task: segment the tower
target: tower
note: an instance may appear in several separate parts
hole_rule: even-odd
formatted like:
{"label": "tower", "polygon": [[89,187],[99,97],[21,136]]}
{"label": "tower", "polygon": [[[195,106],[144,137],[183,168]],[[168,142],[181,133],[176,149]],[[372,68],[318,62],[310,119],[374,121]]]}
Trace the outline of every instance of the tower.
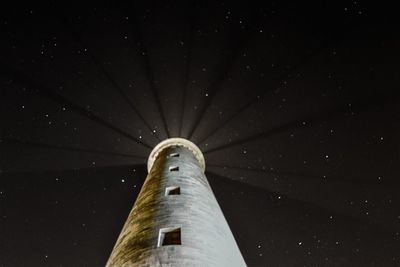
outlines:
{"label": "tower", "polygon": [[197,146],[188,140],[180,138],[170,138],[158,144],[151,153],[148,160],[148,175],[115,245],[106,266],[192,266],[212,266],[223,267],[246,266],[242,256],[204,173],[205,169],[205,163],[203,154]]}

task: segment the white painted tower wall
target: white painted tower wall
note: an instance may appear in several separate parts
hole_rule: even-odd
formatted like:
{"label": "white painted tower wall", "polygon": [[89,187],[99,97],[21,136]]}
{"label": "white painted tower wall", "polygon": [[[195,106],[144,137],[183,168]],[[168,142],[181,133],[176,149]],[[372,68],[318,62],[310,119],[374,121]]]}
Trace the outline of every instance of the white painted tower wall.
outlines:
{"label": "white painted tower wall", "polygon": [[205,167],[204,158],[200,150],[192,143],[182,138],[170,138],[161,143],[154,149],[149,158],[148,165],[149,173],[131,212],[114,247],[106,266],[178,266],[176,267],[191,266],[241,267],[246,265],[204,173]]}

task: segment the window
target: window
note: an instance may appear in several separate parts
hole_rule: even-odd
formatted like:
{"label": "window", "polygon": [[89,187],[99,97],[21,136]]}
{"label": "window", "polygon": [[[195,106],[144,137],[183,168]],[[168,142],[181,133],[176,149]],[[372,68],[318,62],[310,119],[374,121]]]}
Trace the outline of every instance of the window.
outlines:
{"label": "window", "polygon": [[164,229],[160,229],[159,234],[158,243],[158,247],[162,246],[173,245],[181,245],[181,229],[179,228],[162,228]]}
{"label": "window", "polygon": [[172,171],[170,172],[175,171],[179,171],[179,167],[177,166],[171,166],[169,167],[169,171]]}
{"label": "window", "polygon": [[174,186],[170,187],[167,187],[166,190],[165,194],[166,196],[169,195],[180,195],[180,187]]}
{"label": "window", "polygon": [[172,153],[168,156],[171,157],[179,157],[179,153]]}

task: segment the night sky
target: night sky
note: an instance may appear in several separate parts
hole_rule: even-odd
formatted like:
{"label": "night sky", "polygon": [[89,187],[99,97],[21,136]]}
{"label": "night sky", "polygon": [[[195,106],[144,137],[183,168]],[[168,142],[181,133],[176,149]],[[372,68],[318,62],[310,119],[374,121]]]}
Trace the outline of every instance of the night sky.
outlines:
{"label": "night sky", "polygon": [[184,137],[196,143],[205,154],[206,174],[248,266],[400,266],[400,97],[400,22],[394,8],[375,1],[376,6],[360,1],[334,1],[314,3],[283,1],[265,2],[190,1],[158,1],[116,2],[107,6],[55,2],[51,4],[2,6],[0,15],[0,266],[104,266],[147,174],[146,165],[148,155],[156,144],[169,137]]}

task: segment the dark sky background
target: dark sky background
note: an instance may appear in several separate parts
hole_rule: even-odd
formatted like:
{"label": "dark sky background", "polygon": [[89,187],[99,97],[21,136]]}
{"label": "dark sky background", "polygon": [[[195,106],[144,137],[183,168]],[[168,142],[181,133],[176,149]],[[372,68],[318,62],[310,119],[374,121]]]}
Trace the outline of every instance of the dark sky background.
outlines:
{"label": "dark sky background", "polygon": [[159,1],[117,2],[108,6],[57,2],[53,4],[2,6],[0,24],[0,266],[104,266],[147,173],[145,165],[150,151],[162,139],[178,136],[189,139],[200,146],[206,158],[207,176],[246,261],[249,266],[400,266],[399,121],[400,47],[399,24],[395,8],[376,2],[373,6],[361,1],[334,1],[314,3],[282,1],[255,3],[219,1]]}

